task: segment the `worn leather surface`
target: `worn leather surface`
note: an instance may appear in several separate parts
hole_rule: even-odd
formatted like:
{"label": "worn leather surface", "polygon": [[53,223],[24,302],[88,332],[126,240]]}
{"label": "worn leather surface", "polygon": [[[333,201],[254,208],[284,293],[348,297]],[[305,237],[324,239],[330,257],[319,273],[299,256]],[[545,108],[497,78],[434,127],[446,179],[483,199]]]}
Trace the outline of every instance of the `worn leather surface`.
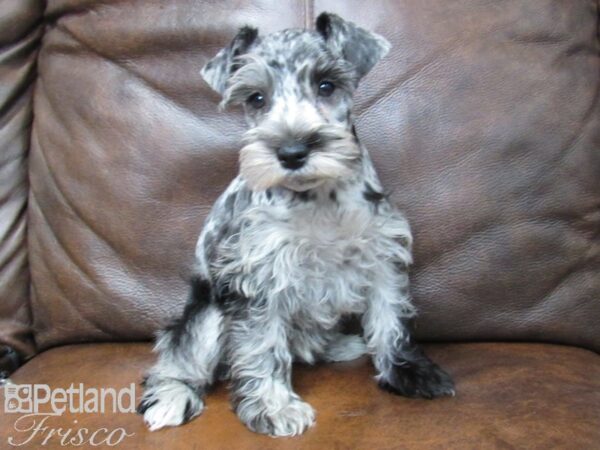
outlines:
{"label": "worn leather surface", "polygon": [[[225,384],[219,384],[206,398],[207,407],[203,414],[185,426],[151,433],[144,428],[141,417],[135,414],[97,414],[69,413],[49,418],[45,424],[50,429],[88,429],[90,434],[103,426],[111,430],[122,427],[131,435],[113,448],[126,449],[234,449],[238,450],[297,449],[482,449],[597,449],[600,442],[600,355],[579,348],[542,344],[436,344],[428,347],[429,353],[447,368],[457,381],[457,396],[433,401],[401,398],[379,390],[372,379],[373,369],[366,359],[317,367],[297,366],[294,370],[294,384],[297,392],[316,408],[318,424],[301,437],[275,439],[254,434],[245,428],[230,409]],[[148,344],[91,344],[54,348],[36,357],[14,373],[13,380],[16,384],[41,383],[64,388],[81,383],[88,388],[112,387],[119,389],[138,381],[152,360]],[[11,436],[19,444],[31,434],[13,429],[19,414],[1,414],[0,419],[0,434],[3,445]],[[43,447],[39,445],[45,436],[38,434],[24,448],[62,449],[59,438],[51,438]],[[28,428],[32,423],[20,422],[19,429]],[[0,388],[0,404],[5,401]]]}
{"label": "worn leather surface", "polygon": [[147,339],[184,305],[195,240],[210,206],[236,172],[238,141],[243,128],[239,112],[218,113],[218,99],[201,80],[198,70],[246,23],[256,25],[264,32],[312,23],[319,11],[331,10],[387,37],[394,46],[389,56],[365,79],[356,97],[357,132],[369,149],[392,200],[406,212],[416,235],[413,297],[420,312],[418,338],[430,340],[526,340],[562,342],[600,350],[600,144],[598,12],[596,1],[544,0],[491,2],[483,0],[373,1],[284,1],[202,2],[189,0],[100,2],[55,0],[47,3],[47,29],[40,55],[31,159],[30,250],[33,307],[37,342],[43,348],[68,342]]}
{"label": "worn leather surface", "polygon": [[32,100],[33,84],[36,76],[35,63],[39,41],[42,34],[41,20],[44,8],[41,2],[33,0],[0,0],[0,356],[0,371],[12,369],[14,357],[4,359],[7,354],[15,355],[9,349],[13,349],[23,356],[28,356],[34,353],[29,298],[29,276],[27,258],[26,227],[28,185],[27,180],[27,158],[32,117]]}

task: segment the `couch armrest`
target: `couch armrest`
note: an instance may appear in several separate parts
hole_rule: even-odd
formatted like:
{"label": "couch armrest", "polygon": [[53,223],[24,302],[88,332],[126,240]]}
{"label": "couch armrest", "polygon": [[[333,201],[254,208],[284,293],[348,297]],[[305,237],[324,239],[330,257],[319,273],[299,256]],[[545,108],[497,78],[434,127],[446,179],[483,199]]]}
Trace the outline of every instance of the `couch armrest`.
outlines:
{"label": "couch armrest", "polygon": [[31,314],[29,300],[29,274],[26,245],[28,182],[28,156],[32,118],[32,102],[33,86],[36,76],[36,59],[42,31],[43,2],[35,0],[2,0],[0,4],[0,371],[11,372],[22,358],[32,355],[35,351],[31,327]]}

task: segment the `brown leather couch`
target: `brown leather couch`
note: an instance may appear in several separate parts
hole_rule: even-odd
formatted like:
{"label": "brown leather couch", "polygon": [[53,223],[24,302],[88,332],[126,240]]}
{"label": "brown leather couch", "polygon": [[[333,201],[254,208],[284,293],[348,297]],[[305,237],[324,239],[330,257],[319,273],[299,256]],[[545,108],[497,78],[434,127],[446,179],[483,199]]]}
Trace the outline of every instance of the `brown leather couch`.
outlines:
{"label": "brown leather couch", "polygon": [[218,113],[218,99],[202,81],[198,69],[247,22],[266,32],[286,27],[310,27],[319,11],[333,11],[385,36],[394,45],[391,52],[362,83],[356,99],[357,127],[394,202],[406,212],[415,233],[414,300],[421,312],[416,331],[430,353],[456,380],[458,396],[431,401],[400,398],[376,389],[369,361],[295,368],[295,387],[317,410],[317,426],[298,438],[276,440],[247,432],[228,407],[225,385],[208,394],[206,413],[183,427],[150,433],[136,414],[66,413],[45,418],[47,429],[34,435],[18,413],[0,413],[0,449],[24,443],[23,448],[62,448],[60,430],[87,430],[100,444],[109,430],[122,429],[128,434],[115,448],[282,449],[419,449],[600,448],[600,213],[600,57],[598,1],[586,0],[434,0],[364,1],[288,0],[276,1],[124,0],[0,0],[0,359],[5,375],[23,363],[10,377],[15,384],[47,384],[53,388],[82,383],[87,387],[124,387],[138,381],[152,360],[150,339],[155,331],[183,308],[196,238],[208,209],[236,172],[238,141],[243,128],[239,112]]}

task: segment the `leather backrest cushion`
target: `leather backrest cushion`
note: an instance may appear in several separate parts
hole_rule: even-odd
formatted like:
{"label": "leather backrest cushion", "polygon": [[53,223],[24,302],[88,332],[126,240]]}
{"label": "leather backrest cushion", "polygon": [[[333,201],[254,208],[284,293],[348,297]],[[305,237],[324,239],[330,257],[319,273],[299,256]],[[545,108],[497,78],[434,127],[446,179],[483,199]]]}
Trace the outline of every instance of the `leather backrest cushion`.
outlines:
{"label": "leather backrest cushion", "polygon": [[29,275],[27,257],[27,198],[28,194],[27,171],[27,158],[32,118],[32,97],[35,78],[35,62],[42,31],[41,21],[43,13],[43,5],[37,0],[0,0],[0,7],[0,370],[4,369],[2,361],[8,345],[22,356],[30,356],[34,351],[29,299]]}
{"label": "leather backrest cushion", "polygon": [[594,3],[547,0],[491,2],[482,0],[436,1],[253,1],[239,2],[161,1],[79,2],[56,0],[47,5],[48,26],[39,60],[31,159],[30,247],[33,310],[37,341],[41,347],[86,340],[147,340],[159,326],[180,312],[185,303],[195,241],[211,204],[234,176],[243,121],[239,112],[218,112],[218,98],[200,78],[199,68],[233,37],[238,26],[252,24],[267,32],[287,27],[311,25],[320,10],[333,11],[383,35],[394,45],[390,54],[364,79],[356,98],[357,127],[394,202],[406,212],[415,233],[415,264],[412,275],[414,300],[420,312],[418,337],[429,340],[544,340],[600,348],[600,142],[598,12]]}

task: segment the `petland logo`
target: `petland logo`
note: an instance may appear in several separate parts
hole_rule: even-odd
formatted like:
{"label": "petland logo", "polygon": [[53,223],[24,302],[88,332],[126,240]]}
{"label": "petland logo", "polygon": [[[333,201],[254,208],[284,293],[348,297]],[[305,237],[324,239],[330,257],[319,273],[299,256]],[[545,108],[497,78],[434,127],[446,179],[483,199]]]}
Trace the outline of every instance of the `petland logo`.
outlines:
{"label": "petland logo", "polygon": [[77,447],[85,445],[98,446],[102,445],[116,446],[126,438],[135,435],[122,428],[109,429],[104,427],[97,430],[77,427],[78,420],[74,419],[72,428],[65,427],[63,422],[60,427],[53,428],[50,422],[52,417],[60,416],[67,411],[72,414],[85,413],[95,414],[114,413],[135,413],[135,384],[118,390],[111,388],[86,388],[81,382],[78,386],[71,384],[68,389],[58,388],[51,389],[47,384],[30,384],[18,385],[9,383],[4,386],[5,398],[4,412],[23,414],[14,422],[14,428],[18,435],[8,437],[8,443],[12,446],[21,446],[34,443],[44,446],[51,442],[60,442],[60,446],[73,446]]}

